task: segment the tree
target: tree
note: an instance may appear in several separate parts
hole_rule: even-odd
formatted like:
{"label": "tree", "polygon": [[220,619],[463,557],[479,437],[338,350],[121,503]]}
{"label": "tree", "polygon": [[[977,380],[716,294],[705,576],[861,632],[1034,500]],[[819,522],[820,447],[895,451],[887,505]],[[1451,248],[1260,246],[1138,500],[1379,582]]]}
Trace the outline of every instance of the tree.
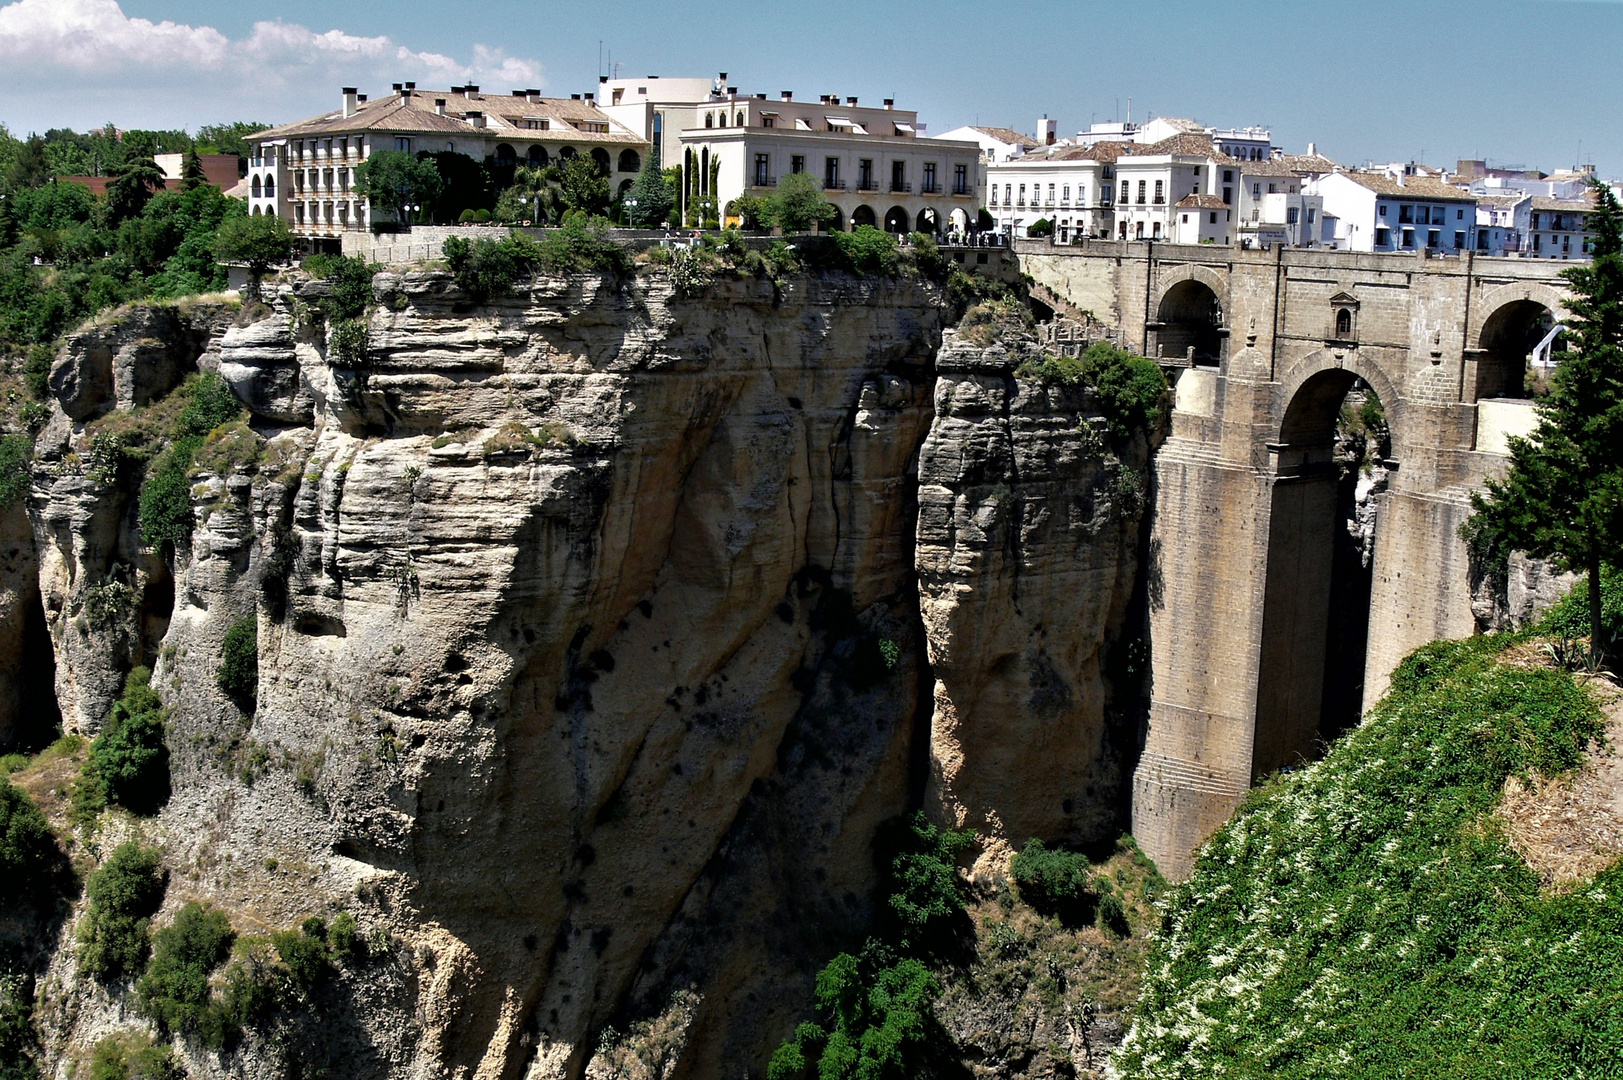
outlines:
{"label": "tree", "polygon": [[432,200],[420,204],[431,208],[426,216],[435,223],[446,224],[460,221],[466,211],[490,210],[496,204],[489,165],[463,153],[448,151],[424,152],[420,158],[432,163],[440,182],[439,190]]}
{"label": "tree", "polygon": [[675,202],[675,191],[661,167],[657,152],[650,152],[644,160],[643,167],[631,188],[625,203],[627,222],[632,228],[658,228],[666,224]]}
{"label": "tree", "polygon": [[109,222],[116,224],[140,215],[155,192],[164,188],[166,183],[165,174],[151,158],[137,158],[126,165],[107,187],[107,199]]}
{"label": "tree", "polygon": [[186,152],[183,159],[181,186],[181,191],[192,191],[207,184],[207,177],[197,151],[193,149]]}
{"label": "tree", "polygon": [[206,125],[197,130],[195,149],[200,153],[235,154],[239,156],[239,176],[246,176],[249,158],[252,154],[252,147],[247,137],[270,126],[259,122],[235,122],[230,124]]}
{"label": "tree", "polygon": [[[520,166],[515,170],[513,184],[503,192],[503,197],[508,199],[506,212],[498,215],[506,219],[506,214],[522,202],[524,209],[522,216],[537,224],[543,224],[555,217],[555,211],[562,205],[559,190],[551,181],[551,169],[526,166]],[[502,201],[498,200],[498,210],[503,211]]]}
{"label": "tree", "polygon": [[37,135],[31,135],[21,145],[6,172],[5,185],[12,190],[43,187],[50,179],[51,175],[44,139]]}
{"label": "tree", "polygon": [[271,267],[286,261],[291,249],[291,234],[284,220],[278,216],[267,215],[231,218],[223,221],[216,233],[214,247],[216,255],[222,259],[246,264],[250,280],[249,293],[252,298],[258,299],[261,280]]}
{"label": "tree", "polygon": [[1593,184],[1595,207],[1588,221],[1593,245],[1593,262],[1563,272],[1572,289],[1565,320],[1569,349],[1552,377],[1550,393],[1536,404],[1538,422],[1529,439],[1511,439],[1511,466],[1503,482],[1488,480],[1485,492],[1472,495],[1473,515],[1461,531],[1479,554],[1523,550],[1567,569],[1587,571],[1592,657],[1603,657],[1607,648],[1602,629],[1601,566],[1623,566],[1618,547],[1623,543],[1623,211],[1608,186]]}
{"label": "tree", "polygon": [[590,158],[580,155],[568,159],[561,167],[553,167],[565,211],[580,211],[592,217],[606,215],[610,202],[610,191],[608,179]]}
{"label": "tree", "polygon": [[[358,192],[369,201],[373,209],[392,213],[404,224],[409,215],[433,204],[443,187],[443,180],[433,160],[421,159],[405,151],[380,150],[375,152],[356,169],[356,184]],[[407,207],[416,207],[417,211],[408,211]]]}
{"label": "tree", "polygon": [[786,233],[804,232],[823,222],[831,220],[840,212],[825,200],[820,184],[809,173],[794,173],[782,178],[769,203],[771,221]]}

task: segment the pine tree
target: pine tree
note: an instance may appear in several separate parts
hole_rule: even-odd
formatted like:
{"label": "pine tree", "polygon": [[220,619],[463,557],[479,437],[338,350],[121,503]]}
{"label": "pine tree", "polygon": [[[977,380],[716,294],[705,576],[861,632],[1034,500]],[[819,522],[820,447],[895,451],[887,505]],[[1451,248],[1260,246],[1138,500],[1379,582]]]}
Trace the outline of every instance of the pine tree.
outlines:
{"label": "pine tree", "polygon": [[1473,515],[1463,531],[1474,544],[1501,551],[1522,550],[1573,571],[1587,571],[1592,656],[1601,657],[1607,648],[1602,625],[1600,566],[1618,568],[1623,532],[1623,210],[1609,188],[1597,182],[1593,187],[1595,206],[1588,219],[1594,261],[1563,272],[1571,288],[1565,323],[1569,349],[1552,377],[1550,394],[1537,404],[1538,424],[1529,438],[1511,440],[1511,466],[1503,482],[1488,480],[1485,494],[1473,494]]}
{"label": "pine tree", "polygon": [[637,228],[658,228],[666,223],[675,201],[675,193],[661,168],[656,148],[649,153],[645,160],[643,168],[631,187],[627,204],[627,214],[630,226]]}
{"label": "pine tree", "polygon": [[194,190],[207,184],[207,176],[198,154],[195,148],[186,153],[183,159],[181,183],[181,190],[186,191]]}

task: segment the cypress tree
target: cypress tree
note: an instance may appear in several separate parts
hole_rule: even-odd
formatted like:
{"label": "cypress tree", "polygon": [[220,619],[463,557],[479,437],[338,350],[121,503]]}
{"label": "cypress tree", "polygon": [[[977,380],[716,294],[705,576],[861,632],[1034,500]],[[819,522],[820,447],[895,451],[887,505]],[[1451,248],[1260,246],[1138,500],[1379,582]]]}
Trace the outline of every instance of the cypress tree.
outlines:
{"label": "cypress tree", "polygon": [[1571,288],[1565,323],[1569,349],[1552,377],[1549,395],[1537,403],[1538,424],[1529,438],[1511,440],[1511,466],[1503,482],[1491,480],[1472,498],[1473,514],[1463,531],[1476,547],[1501,551],[1520,549],[1570,570],[1587,572],[1593,658],[1605,655],[1600,586],[1600,566],[1618,567],[1619,544],[1623,541],[1623,210],[1607,185],[1593,184],[1594,209],[1589,216],[1593,261],[1563,272]]}

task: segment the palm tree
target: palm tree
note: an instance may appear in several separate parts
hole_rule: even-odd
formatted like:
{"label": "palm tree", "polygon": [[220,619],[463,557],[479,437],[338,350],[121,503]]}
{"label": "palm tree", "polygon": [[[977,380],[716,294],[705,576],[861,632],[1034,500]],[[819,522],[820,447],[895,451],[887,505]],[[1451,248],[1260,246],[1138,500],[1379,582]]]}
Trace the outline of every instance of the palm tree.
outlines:
{"label": "palm tree", "polygon": [[[515,170],[512,186],[532,201],[534,209],[532,220],[538,224],[551,219],[558,203],[558,192],[553,182],[552,169],[540,167],[522,166]],[[542,212],[544,203],[547,211],[545,217]]]}

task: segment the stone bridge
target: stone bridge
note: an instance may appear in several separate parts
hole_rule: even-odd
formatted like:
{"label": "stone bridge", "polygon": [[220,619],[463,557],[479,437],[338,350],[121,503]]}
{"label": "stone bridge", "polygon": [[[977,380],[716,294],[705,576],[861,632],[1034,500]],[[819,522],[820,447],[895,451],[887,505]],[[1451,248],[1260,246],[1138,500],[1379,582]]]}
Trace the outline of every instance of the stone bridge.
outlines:
{"label": "stone bridge", "polygon": [[[1153,690],[1147,731],[1132,783],[1132,828],[1138,841],[1168,875],[1183,877],[1195,848],[1226,819],[1259,777],[1313,756],[1316,744],[1346,728],[1383,692],[1391,671],[1407,652],[1427,641],[1476,633],[1465,546],[1458,535],[1472,489],[1505,465],[1505,436],[1530,431],[1533,411],[1522,393],[1527,354],[1561,310],[1566,291],[1559,262],[1291,250],[1255,251],[1136,242],[1060,247],[1027,240],[1017,250],[1022,270],[1071,310],[1091,312],[1130,346],[1166,360],[1177,382],[1171,436],[1158,455],[1149,583]],[[1349,393],[1380,399],[1390,430],[1390,456],[1374,465],[1361,489],[1334,456],[1336,423]]]}

